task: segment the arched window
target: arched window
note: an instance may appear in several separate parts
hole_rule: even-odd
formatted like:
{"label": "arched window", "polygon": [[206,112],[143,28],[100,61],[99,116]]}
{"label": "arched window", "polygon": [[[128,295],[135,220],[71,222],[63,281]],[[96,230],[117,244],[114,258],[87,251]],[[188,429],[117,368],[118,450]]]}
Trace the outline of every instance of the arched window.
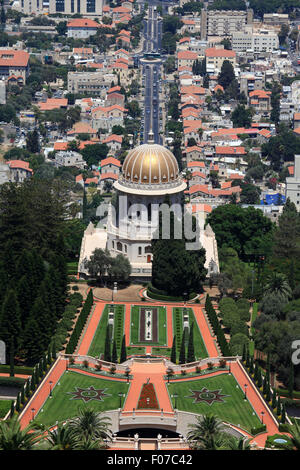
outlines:
{"label": "arched window", "polygon": [[152,216],[151,209],[151,203],[149,203],[147,208],[148,214],[148,221],[151,221],[151,214]]}
{"label": "arched window", "polygon": [[142,255],[142,247],[138,247],[138,255]]}
{"label": "arched window", "polygon": [[149,246],[146,246],[144,251],[146,252],[144,253],[152,253],[152,249],[151,245],[147,245]]}
{"label": "arched window", "polygon": [[118,251],[122,251],[122,243],[121,242],[117,242],[117,249]]}

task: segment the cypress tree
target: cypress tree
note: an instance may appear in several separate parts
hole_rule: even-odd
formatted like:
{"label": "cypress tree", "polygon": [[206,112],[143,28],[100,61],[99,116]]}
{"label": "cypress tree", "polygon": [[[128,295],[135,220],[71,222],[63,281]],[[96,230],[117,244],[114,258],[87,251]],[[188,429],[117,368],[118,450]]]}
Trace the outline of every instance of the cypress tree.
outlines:
{"label": "cypress tree", "polygon": [[12,418],[14,414],[15,410],[15,406],[14,401],[13,399],[11,402],[10,414],[10,418]]}
{"label": "cypress tree", "polygon": [[21,389],[21,399],[20,399],[22,406],[25,402],[25,387],[24,385]]}
{"label": "cypress tree", "polygon": [[250,359],[249,350],[247,346],[246,353],[246,364],[245,364],[248,369],[250,365]]}
{"label": "cypress tree", "polygon": [[263,381],[263,395],[265,396],[267,394],[267,390],[268,386],[267,376],[265,374]]}
{"label": "cypress tree", "polygon": [[274,389],[273,388],[272,399],[272,403],[271,405],[274,410],[276,410],[274,409],[278,406],[277,405],[276,390]]}
{"label": "cypress tree", "polygon": [[26,381],[25,390],[25,394],[26,398],[29,398],[30,396],[30,381],[28,380]]}
{"label": "cypress tree", "polygon": [[185,334],[183,331],[182,338],[180,351],[179,358],[179,363],[182,364],[186,363],[186,359],[185,342]]}
{"label": "cypress tree", "polygon": [[280,397],[278,394],[277,405],[277,415],[280,416],[281,414],[281,402]]}
{"label": "cypress tree", "polygon": [[47,364],[50,365],[51,365],[52,361],[51,346],[51,345],[50,343],[48,347],[47,358]]}
{"label": "cypress tree", "polygon": [[113,363],[117,363],[118,362],[117,349],[116,345],[116,341],[114,339],[113,343],[112,352],[112,361]]}
{"label": "cypress tree", "polygon": [[20,400],[20,391],[17,396],[16,405],[16,407],[15,408],[18,413],[20,412],[21,405]]}
{"label": "cypress tree", "polygon": [[124,334],[123,336],[121,346],[120,359],[120,363],[122,363],[126,361],[127,359],[126,342],[126,338]]}
{"label": "cypress tree", "polygon": [[111,345],[110,330],[109,325],[107,325],[105,343],[104,356],[104,360],[108,362],[111,362]]}
{"label": "cypress tree", "polygon": [[10,358],[10,377],[14,377],[14,343],[13,339],[11,339],[10,346],[9,356]]}
{"label": "cypress tree", "polygon": [[284,424],[285,424],[286,420],[286,414],[285,403],[282,404],[281,417],[281,423]]}
{"label": "cypress tree", "polygon": [[258,366],[259,368],[257,361],[255,361],[254,366],[254,379],[255,383],[257,383],[258,377],[258,369],[259,371]]}
{"label": "cypress tree", "polygon": [[176,363],[177,356],[176,353],[176,334],[173,338],[172,348],[171,353],[170,359],[175,365]]}
{"label": "cypress tree", "polygon": [[44,351],[44,347],[40,342],[40,333],[39,326],[36,319],[32,316],[30,316],[24,332],[24,350],[25,348],[27,362],[30,364],[35,364],[40,358]]}
{"label": "cypress tree", "polygon": [[246,345],[244,342],[243,346],[242,361],[244,364],[246,360]]}
{"label": "cypress tree", "polygon": [[294,382],[294,366],[292,362],[290,364],[289,380],[288,383],[288,396],[291,398],[293,398]]}
{"label": "cypress tree", "polygon": [[36,375],[35,368],[34,368],[32,373],[30,385],[31,391],[34,392],[36,385]]}
{"label": "cypress tree", "polygon": [[257,385],[259,389],[262,385],[262,375],[260,369],[258,369],[258,372]]}
{"label": "cypress tree", "polygon": [[193,331],[194,323],[192,322],[190,329],[188,345],[187,360],[188,363],[193,362],[195,361],[194,342],[194,338]]}
{"label": "cypress tree", "polygon": [[55,361],[57,357],[56,352],[56,347],[55,340],[53,340],[52,345],[52,351],[51,356],[52,354],[52,359]]}
{"label": "cypress tree", "polygon": [[0,337],[6,344],[10,346],[12,341],[13,343],[15,353],[18,349],[22,326],[21,323],[21,317],[19,305],[17,298],[16,292],[12,289],[8,289],[2,306],[0,326]]}
{"label": "cypress tree", "polygon": [[249,372],[251,375],[253,374],[254,370],[253,361],[253,357],[250,357]]}

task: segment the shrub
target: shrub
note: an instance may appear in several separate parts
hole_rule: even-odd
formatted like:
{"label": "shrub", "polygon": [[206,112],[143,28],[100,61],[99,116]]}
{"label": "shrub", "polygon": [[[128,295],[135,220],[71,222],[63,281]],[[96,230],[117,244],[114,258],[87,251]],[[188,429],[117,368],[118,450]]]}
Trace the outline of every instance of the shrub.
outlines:
{"label": "shrub", "polygon": [[75,291],[79,291],[79,287],[75,285],[76,286],[73,286],[72,290]]}
{"label": "shrub", "polygon": [[111,374],[115,374],[116,372],[116,366],[114,365],[112,365],[109,370],[109,371]]}
{"label": "shrub", "polygon": [[88,368],[89,367],[89,363],[88,360],[84,360],[83,363],[83,367]]}
{"label": "shrub", "polygon": [[181,371],[181,375],[186,375],[187,374],[186,370],[182,369]]}
{"label": "shrub", "polygon": [[196,373],[201,373],[201,367],[200,366],[196,366]]}
{"label": "shrub", "polygon": [[99,371],[102,369],[102,364],[101,363],[97,363],[95,366],[95,369]]}
{"label": "shrub", "polygon": [[212,362],[208,362],[207,364],[207,368],[210,370],[212,370],[214,368],[214,364]]}
{"label": "shrub", "polygon": [[261,424],[261,425],[251,428],[251,433],[252,435],[256,435],[260,433],[262,433],[266,431],[266,426],[265,424]]}
{"label": "shrub", "polygon": [[219,363],[219,367],[221,368],[225,368],[227,363],[225,359],[220,359]]}
{"label": "shrub", "polygon": [[72,355],[69,359],[69,364],[72,365],[75,363],[75,359]]}

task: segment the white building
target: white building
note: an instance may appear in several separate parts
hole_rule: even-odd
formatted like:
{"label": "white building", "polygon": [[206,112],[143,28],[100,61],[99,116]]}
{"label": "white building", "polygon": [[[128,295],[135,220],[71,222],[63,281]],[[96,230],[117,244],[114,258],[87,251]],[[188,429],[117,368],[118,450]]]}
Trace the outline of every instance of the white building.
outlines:
{"label": "white building", "polygon": [[[122,254],[128,258],[131,264],[132,270],[131,276],[140,279],[150,279],[152,271],[152,256],[151,241],[158,226],[158,217],[159,207],[167,196],[177,217],[181,214],[183,192],[186,188],[186,184],[180,176],[177,162],[173,154],[167,149],[150,141],[148,144],[144,144],[130,151],[125,159],[122,169],[122,173],[114,184],[117,194],[117,201],[116,206],[109,205],[107,224],[104,228],[95,228],[90,225],[84,235],[82,243],[78,270],[80,275],[88,275],[84,265],[84,260],[90,258],[95,248],[107,248],[112,256]],[[206,259],[205,267],[210,270],[213,265],[218,271],[218,263],[215,236],[211,229],[207,231],[200,230],[199,240],[209,255]]]}
{"label": "white building", "polygon": [[247,31],[237,31],[232,34],[232,49],[237,52],[245,52],[248,50],[255,52],[272,52],[279,48],[279,41],[277,33],[273,31],[265,30],[260,30],[259,32],[255,32],[254,33],[252,29]]}
{"label": "white building", "polygon": [[286,180],[286,198],[288,198],[295,204],[298,211],[300,210],[300,155],[295,155],[295,159],[294,174],[292,177],[287,177]]}
{"label": "white building", "polygon": [[60,151],[55,154],[55,166],[58,167],[78,167],[79,169],[83,169],[86,167],[86,163],[83,159],[81,154],[77,152],[73,151]]}

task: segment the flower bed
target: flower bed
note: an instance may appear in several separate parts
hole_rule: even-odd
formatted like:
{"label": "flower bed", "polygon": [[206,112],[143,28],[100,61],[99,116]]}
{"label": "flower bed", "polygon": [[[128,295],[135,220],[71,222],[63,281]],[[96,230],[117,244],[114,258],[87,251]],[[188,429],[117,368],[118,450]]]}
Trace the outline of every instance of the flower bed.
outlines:
{"label": "flower bed", "polygon": [[159,405],[154,387],[155,386],[151,383],[148,384],[144,383],[142,388],[137,407],[137,409],[150,409],[159,410]]}

